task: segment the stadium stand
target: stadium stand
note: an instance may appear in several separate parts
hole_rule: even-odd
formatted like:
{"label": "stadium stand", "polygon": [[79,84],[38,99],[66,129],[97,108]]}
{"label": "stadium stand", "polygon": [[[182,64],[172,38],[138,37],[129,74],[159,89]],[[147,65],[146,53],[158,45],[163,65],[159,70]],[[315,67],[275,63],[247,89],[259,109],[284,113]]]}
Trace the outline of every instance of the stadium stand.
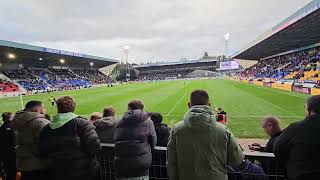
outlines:
{"label": "stadium stand", "polygon": [[0,80],[0,91],[1,93],[14,92],[19,90],[18,86],[14,83],[13,82],[1,79]]}
{"label": "stadium stand", "polygon": [[283,21],[267,31],[249,44],[244,48],[234,54],[231,57],[235,59],[245,59],[256,60],[259,62],[234,76],[238,79],[246,81],[255,84],[256,81],[260,81],[261,85],[285,90],[314,95],[319,93],[320,77],[319,78],[320,68],[320,37],[319,33],[320,13],[320,1],[314,0],[309,3],[304,7]]}
{"label": "stadium stand", "polygon": [[[135,69],[139,71],[138,78],[137,80],[141,81],[145,81],[162,80],[177,79],[194,78],[195,76],[196,75],[191,73],[198,70],[203,70],[211,72],[215,71],[217,62],[218,61],[215,57],[214,59],[205,59],[186,61],[182,61],[166,63],[160,63],[152,64],[140,65],[134,66]],[[208,73],[208,77],[212,74]]]}
{"label": "stadium stand", "polygon": [[[83,54],[48,48],[35,46],[0,40],[0,72],[11,81],[14,84],[7,85],[9,83],[4,83],[1,85],[1,89],[5,89],[6,92],[17,91],[19,85],[30,93],[35,93],[62,90],[67,90],[92,87],[93,86],[103,84],[113,83],[110,77],[100,72],[99,69],[115,64],[119,61],[115,60]],[[9,52],[14,52],[13,59],[11,59],[5,56]],[[17,87],[13,86],[16,82]]]}

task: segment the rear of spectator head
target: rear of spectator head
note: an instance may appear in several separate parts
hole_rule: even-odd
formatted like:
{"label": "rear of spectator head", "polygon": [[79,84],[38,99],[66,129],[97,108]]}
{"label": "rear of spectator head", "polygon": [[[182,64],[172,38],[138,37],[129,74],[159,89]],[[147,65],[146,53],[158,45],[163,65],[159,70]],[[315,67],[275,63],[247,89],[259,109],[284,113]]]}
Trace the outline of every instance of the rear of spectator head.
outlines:
{"label": "rear of spectator head", "polygon": [[149,115],[154,124],[161,124],[163,119],[163,116],[159,113],[155,112],[151,112],[150,114],[149,112]]}
{"label": "rear of spectator head", "polygon": [[4,123],[7,123],[11,121],[13,117],[11,112],[6,112],[2,113],[2,119]]}
{"label": "rear of spectator head", "polygon": [[103,113],[103,117],[111,117],[115,116],[115,109],[112,107],[106,107],[105,109],[104,107]]}
{"label": "rear of spectator head", "polygon": [[93,123],[98,120],[102,118],[102,113],[98,112],[93,112],[95,113],[92,113],[90,117],[90,121]]}
{"label": "rear of spectator head", "polygon": [[143,110],[144,108],[144,103],[140,100],[133,100],[129,102],[128,105],[128,110],[138,110],[136,109]]}
{"label": "rear of spectator head", "polygon": [[313,96],[309,98],[308,98],[306,106],[306,114],[307,116],[314,115],[319,115],[320,113],[320,95],[316,95],[314,96]]}
{"label": "rear of spectator head", "polygon": [[35,112],[43,114],[45,113],[45,110],[42,102],[40,101],[29,101],[26,105],[24,110],[26,111]]}
{"label": "rear of spectator head", "polygon": [[281,131],[280,122],[281,121],[277,118],[273,116],[269,116],[265,117],[262,121],[262,127],[268,135],[272,136],[272,135],[276,134]]}
{"label": "rear of spectator head", "polygon": [[191,106],[202,105],[206,105],[211,106],[211,105],[210,101],[209,96],[206,90],[194,90],[191,94],[190,98],[190,102],[188,104],[189,108],[193,107]]}
{"label": "rear of spectator head", "polygon": [[57,107],[58,111],[58,113],[65,113],[74,112],[76,107],[75,99],[70,96],[62,96],[64,97],[60,97],[56,102]]}

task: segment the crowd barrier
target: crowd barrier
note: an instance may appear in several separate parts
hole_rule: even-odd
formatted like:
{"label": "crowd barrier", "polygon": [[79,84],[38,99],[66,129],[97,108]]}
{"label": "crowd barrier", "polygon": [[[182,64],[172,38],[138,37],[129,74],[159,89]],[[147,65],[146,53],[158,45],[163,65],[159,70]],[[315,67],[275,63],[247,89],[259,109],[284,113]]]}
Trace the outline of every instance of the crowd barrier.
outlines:
{"label": "crowd barrier", "polygon": [[298,85],[282,84],[274,82],[266,82],[254,80],[241,80],[241,79],[237,81],[239,81],[244,83],[253,84],[259,86],[270,87],[276,89],[277,89],[294,92],[305,94],[316,95],[320,95],[320,89],[318,88],[313,88],[300,86]]}
{"label": "crowd barrier", "polygon": [[[261,166],[265,173],[265,175],[257,174],[253,174],[237,172],[228,172],[228,176],[229,180],[281,180],[285,180],[284,171],[282,167],[276,158],[275,158],[273,153],[249,152],[244,152],[246,159]],[[101,144],[102,148],[98,156],[98,159],[100,164],[99,179],[102,180],[115,180],[114,159],[114,144]],[[167,147],[155,147],[152,153],[153,159],[152,166],[149,171],[149,175],[151,180],[168,180],[167,168],[166,164],[167,158],[166,159]],[[6,173],[0,165],[0,179],[6,180]]]}
{"label": "crowd barrier", "polygon": [[[228,172],[229,179],[234,180],[268,180],[266,179],[273,180],[285,180],[284,171],[280,164],[277,160],[272,153],[247,152],[245,152],[245,158],[253,162],[262,166],[266,174],[266,175],[253,174],[234,172]],[[115,176],[113,163],[114,157],[114,144],[102,144],[102,150],[98,157],[100,164],[100,180],[114,180]],[[149,175],[151,180],[168,180],[166,161],[166,155],[167,147],[156,147],[153,151],[153,160]]]}

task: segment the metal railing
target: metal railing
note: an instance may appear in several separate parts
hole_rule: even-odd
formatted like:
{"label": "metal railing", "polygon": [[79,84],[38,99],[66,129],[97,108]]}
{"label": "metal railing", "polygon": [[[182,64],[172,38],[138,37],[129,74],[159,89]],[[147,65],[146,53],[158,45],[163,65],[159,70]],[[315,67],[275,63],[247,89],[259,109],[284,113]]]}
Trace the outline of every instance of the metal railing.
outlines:
{"label": "metal railing", "polygon": [[[284,180],[285,178],[283,169],[278,161],[275,157],[273,153],[249,152],[244,152],[245,158],[258,165],[262,167],[265,173],[266,174],[253,174],[237,172],[229,172],[228,170],[228,175],[229,179],[234,180],[268,180],[266,179],[275,180]],[[98,157],[100,164],[100,180],[114,180],[115,176],[113,163],[114,157],[114,144],[102,144],[102,148],[101,152]],[[168,179],[166,163],[166,155],[167,147],[155,147],[152,154],[153,158],[152,166],[149,171],[149,175],[151,180],[166,180]]]}
{"label": "metal railing", "polygon": [[[266,174],[252,174],[240,172],[234,172],[228,171],[228,176],[229,180],[285,180],[284,171],[282,167],[275,157],[273,153],[249,152],[244,152],[245,158],[254,163],[262,167],[265,173]],[[98,156],[98,159],[100,163],[100,170],[99,172],[100,180],[114,180],[115,178],[114,163],[113,165],[114,157],[114,144],[102,144],[102,149]],[[152,153],[153,159],[152,166],[149,171],[149,175],[151,180],[168,180],[166,161],[167,161],[166,157],[167,147],[155,147]],[[6,180],[6,173],[3,166],[3,163],[0,162],[0,176],[4,180]]]}

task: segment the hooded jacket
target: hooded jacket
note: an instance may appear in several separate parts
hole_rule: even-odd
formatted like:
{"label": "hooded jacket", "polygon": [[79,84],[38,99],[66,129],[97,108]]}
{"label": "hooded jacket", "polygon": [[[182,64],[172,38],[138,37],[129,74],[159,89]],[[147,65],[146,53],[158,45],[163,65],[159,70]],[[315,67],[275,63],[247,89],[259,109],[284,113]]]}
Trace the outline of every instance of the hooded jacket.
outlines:
{"label": "hooded jacket", "polygon": [[168,145],[168,173],[170,180],[227,180],[227,172],[226,167],[227,165],[236,166],[240,165],[244,158],[243,153],[233,137],[232,133],[228,131],[224,125],[216,122],[214,114],[210,106],[202,106],[194,106],[188,111],[183,120],[176,124],[172,131],[172,133]]}
{"label": "hooded jacket", "polygon": [[87,120],[72,113],[62,113],[53,117],[53,121],[42,129],[40,136],[41,141],[40,144],[40,150],[41,154],[50,160],[49,167],[49,174],[52,180],[88,180],[93,179],[97,176],[98,170],[98,163],[96,156],[100,149],[100,142],[92,124]]}
{"label": "hooded jacket", "polygon": [[153,122],[149,117],[148,113],[142,110],[132,110],[125,113],[122,119],[117,123],[115,133],[115,161],[114,161],[116,177],[119,178],[123,178],[136,177],[147,176],[152,163],[152,155],[151,151],[156,144],[156,134]]}
{"label": "hooded jacket", "polygon": [[117,121],[117,118],[112,116],[108,116],[110,117],[105,117],[93,123],[94,126],[99,138],[101,143],[114,143],[114,133]]}
{"label": "hooded jacket", "polygon": [[25,111],[20,111],[15,114],[13,121],[13,126],[16,131],[16,161],[17,169],[21,171],[26,171],[45,170],[47,167],[47,160],[43,158],[40,158],[39,150],[38,145],[39,147],[40,137],[39,139],[41,129],[51,121],[46,120],[44,115],[35,112]]}

